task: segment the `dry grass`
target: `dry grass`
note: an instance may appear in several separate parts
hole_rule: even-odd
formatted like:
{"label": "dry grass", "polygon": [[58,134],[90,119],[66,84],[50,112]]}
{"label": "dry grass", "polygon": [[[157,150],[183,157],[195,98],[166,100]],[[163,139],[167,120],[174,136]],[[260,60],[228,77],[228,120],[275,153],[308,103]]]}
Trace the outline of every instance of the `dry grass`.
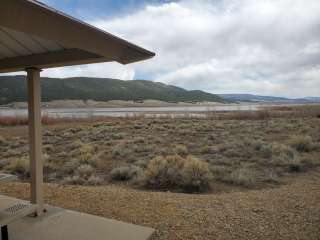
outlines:
{"label": "dry grass", "polygon": [[[152,159],[157,158],[165,158],[171,155],[178,155],[185,160],[192,155],[208,166],[213,177],[209,184],[214,192],[216,186],[223,185],[230,187],[260,188],[268,186],[272,183],[280,182],[283,177],[290,173],[309,171],[320,166],[320,119],[316,117],[290,118],[271,118],[267,120],[258,118],[254,118],[249,121],[238,116],[237,120],[217,120],[210,118],[201,119],[197,118],[110,118],[95,122],[74,122],[49,125],[44,127],[43,147],[45,158],[45,180],[49,182],[79,184],[108,184],[110,180],[123,180],[135,184],[135,173],[131,173],[131,169],[139,169],[139,173],[145,173]],[[21,170],[6,166],[20,159],[26,159],[28,155],[28,139],[25,131],[26,127],[3,127],[0,131],[0,170],[20,174]],[[90,170],[92,174],[82,174],[83,166]],[[29,177],[25,173],[22,178]],[[177,176],[179,171],[173,171]],[[176,186],[170,190],[177,190]]]}

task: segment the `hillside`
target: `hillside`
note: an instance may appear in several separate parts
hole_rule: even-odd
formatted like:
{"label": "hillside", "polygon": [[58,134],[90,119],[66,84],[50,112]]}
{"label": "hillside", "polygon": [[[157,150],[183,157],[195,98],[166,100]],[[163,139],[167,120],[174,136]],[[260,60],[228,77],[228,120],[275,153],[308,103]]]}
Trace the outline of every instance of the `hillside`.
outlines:
{"label": "hillside", "polygon": [[[67,78],[63,79],[51,78],[42,78],[42,101],[48,101],[65,99],[76,100],[93,100],[98,101],[121,100],[142,100],[151,99],[170,102],[196,102],[200,101],[221,102],[225,102],[228,100],[225,100],[216,95],[197,90],[189,91],[178,87],[156,82],[141,80],[126,81],[106,78],[93,78],[78,77],[74,78]],[[13,102],[21,102],[27,100],[27,91],[26,76],[0,76],[0,104],[5,104]]]}
{"label": "hillside", "polygon": [[298,98],[294,99],[281,97],[268,96],[264,96],[249,94],[219,94],[220,97],[228,100],[240,102],[274,102],[293,103],[313,103],[320,102],[320,97],[314,97]]}

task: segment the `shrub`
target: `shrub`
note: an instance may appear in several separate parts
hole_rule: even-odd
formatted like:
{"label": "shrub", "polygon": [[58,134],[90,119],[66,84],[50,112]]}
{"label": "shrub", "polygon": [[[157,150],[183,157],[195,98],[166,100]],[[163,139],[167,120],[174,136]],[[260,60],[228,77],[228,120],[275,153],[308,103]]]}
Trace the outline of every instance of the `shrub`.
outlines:
{"label": "shrub", "polygon": [[1,169],[7,166],[10,162],[10,160],[6,159],[0,159],[0,169]]}
{"label": "shrub", "polygon": [[162,189],[163,188],[177,188],[181,183],[181,176],[180,172],[184,165],[184,159],[177,155],[174,155],[165,157],[161,156],[158,156],[151,160],[148,165],[144,175],[146,176],[144,180],[146,185],[156,188]]}
{"label": "shrub", "polygon": [[53,152],[54,150],[54,149],[53,145],[51,145],[47,144],[49,145],[44,145],[43,148],[45,152]]}
{"label": "shrub", "polygon": [[123,133],[113,133],[111,136],[112,139],[116,140],[120,140],[125,138],[125,134]]}
{"label": "shrub", "polygon": [[89,163],[91,162],[93,157],[94,147],[92,145],[86,144],[82,144],[80,148],[79,149],[79,153],[78,157],[81,163]]}
{"label": "shrub", "polygon": [[270,158],[272,155],[272,146],[273,145],[269,144],[265,143],[267,144],[263,144],[259,150],[261,153],[263,157]]}
{"label": "shrub", "polygon": [[145,139],[142,137],[137,137],[133,139],[133,142],[136,143],[145,143]]}
{"label": "shrub", "polygon": [[225,176],[231,173],[232,168],[229,167],[224,165],[216,165],[210,164],[209,168],[211,172],[215,177],[215,179],[221,180],[224,179]]}
{"label": "shrub", "polygon": [[78,167],[77,171],[80,177],[86,180],[87,180],[92,176],[94,172],[94,168],[91,165],[87,164],[83,164]]}
{"label": "shrub", "polygon": [[161,189],[182,189],[185,191],[203,191],[208,189],[212,176],[207,163],[201,161],[193,157],[182,158],[181,156],[177,155],[172,155],[164,157],[160,156],[156,157],[150,161],[144,173],[143,184],[149,187]]}
{"label": "shrub", "polygon": [[28,161],[24,158],[20,158],[18,159],[14,159],[10,161],[9,166],[8,164],[5,168],[5,170],[12,174],[16,175],[21,178],[24,178],[28,176],[29,174],[29,161]]}
{"label": "shrub", "polygon": [[0,136],[0,145],[5,145],[6,143],[6,139],[4,137]]}
{"label": "shrub", "polygon": [[80,165],[81,164],[79,160],[77,159],[72,159],[69,161],[65,162],[61,170],[63,170],[61,171],[67,174],[71,174],[75,172]]}
{"label": "shrub", "polygon": [[246,167],[242,167],[235,170],[228,176],[225,179],[226,182],[229,182],[233,184],[240,185],[247,187],[250,187],[257,183],[258,179],[257,173],[252,169]]}
{"label": "shrub", "polygon": [[102,184],[103,183],[103,179],[100,177],[93,175],[87,180],[86,184],[87,182],[87,185],[97,186]]}
{"label": "shrub", "polygon": [[118,167],[113,169],[110,173],[110,176],[112,180],[117,181],[127,181],[132,180],[136,178],[140,175],[141,171],[141,168],[136,166],[121,166],[123,167]]}
{"label": "shrub", "polygon": [[175,154],[177,154],[181,156],[186,156],[188,154],[188,150],[186,146],[181,144],[177,145],[176,145],[174,149]]}
{"label": "shrub", "polygon": [[61,169],[57,168],[57,167],[56,163],[54,161],[50,160],[50,156],[48,154],[44,153],[42,156],[43,163],[43,167],[44,175],[48,175],[49,173],[58,171]]}
{"label": "shrub", "polygon": [[84,180],[78,175],[74,175],[76,176],[70,176],[66,177],[62,180],[62,184],[69,184],[78,185],[82,185],[84,184]]}
{"label": "shrub", "polygon": [[200,153],[203,154],[208,154],[213,153],[213,148],[209,146],[204,146],[200,149]]}
{"label": "shrub", "polygon": [[282,166],[280,165],[285,165],[293,159],[294,159],[296,154],[294,150],[289,146],[282,144],[273,144],[272,147],[272,162],[275,166],[276,165]]}
{"label": "shrub", "polygon": [[100,185],[103,183],[103,179],[97,176],[93,175],[87,179],[84,178],[78,175],[73,175],[75,176],[69,176],[64,178],[61,182],[63,184],[80,185],[88,185],[95,186]]}
{"label": "shrub", "polygon": [[213,141],[218,140],[218,137],[214,134],[209,134],[207,138],[208,140]]}
{"label": "shrub", "polygon": [[18,156],[22,153],[18,150],[16,149],[11,149],[7,150],[7,151],[5,155],[7,157],[13,157]]}
{"label": "shrub", "polygon": [[136,165],[142,168],[146,168],[148,164],[148,160],[143,159],[139,159],[139,160],[135,162],[135,166]]}
{"label": "shrub", "polygon": [[120,144],[116,145],[116,146],[112,148],[112,156],[115,157],[124,157],[128,156],[130,152],[128,148],[123,144]]}
{"label": "shrub", "polygon": [[272,159],[271,163],[276,166],[287,168],[288,171],[292,171],[297,172],[302,170],[302,164],[300,159],[294,149],[293,149],[289,146],[281,144],[273,144],[272,149]]}
{"label": "shrub", "polygon": [[304,156],[302,157],[301,158],[301,163],[305,166],[309,168],[313,168],[319,166],[320,166],[320,158],[316,158],[308,156]]}
{"label": "shrub", "polygon": [[320,149],[320,142],[315,143],[313,144],[313,148],[312,149],[316,151],[319,151]]}
{"label": "shrub", "polygon": [[[139,144],[141,145],[134,145],[130,147],[132,148],[134,152],[139,153],[146,153],[150,151],[151,149],[152,148],[148,145],[144,144]],[[129,154],[130,151],[128,149],[124,149],[126,150],[126,155]]]}
{"label": "shrub", "polygon": [[212,175],[210,171],[207,163],[199,160],[193,157],[189,156],[185,162],[184,166],[182,170],[182,186],[185,190],[190,191],[204,191],[208,189],[209,187],[210,182],[212,179]]}
{"label": "shrub", "polygon": [[312,138],[309,136],[296,136],[292,138],[291,138],[289,143],[291,147],[292,147],[298,151],[301,152],[308,152],[312,150],[313,143],[312,142]]}
{"label": "shrub", "polygon": [[253,143],[253,146],[256,151],[261,151],[263,147],[266,143],[260,140],[257,140],[257,141]]}
{"label": "shrub", "polygon": [[266,170],[263,175],[262,180],[265,182],[269,182],[274,183],[278,182],[279,176],[277,172],[271,169],[267,170]]}

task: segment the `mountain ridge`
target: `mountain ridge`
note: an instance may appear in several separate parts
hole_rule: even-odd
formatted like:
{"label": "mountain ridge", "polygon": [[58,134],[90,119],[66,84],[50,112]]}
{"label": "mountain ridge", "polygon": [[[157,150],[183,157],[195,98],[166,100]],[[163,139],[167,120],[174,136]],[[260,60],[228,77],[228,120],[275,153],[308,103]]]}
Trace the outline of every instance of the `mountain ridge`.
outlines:
{"label": "mountain ridge", "polygon": [[[113,100],[138,101],[150,99],[168,102],[201,102],[205,101],[212,102],[230,102],[229,100],[225,100],[218,96],[213,94],[198,90],[193,90],[189,91],[179,87],[162,83],[145,80],[127,80],[129,81],[107,78],[74,77],[72,78],[55,78],[41,77],[42,91],[42,100],[47,102],[55,100],[84,100],[107,101]],[[0,76],[0,105],[16,102],[23,102],[27,101],[27,87],[26,76],[20,75],[14,76]]]}
{"label": "mountain ridge", "polygon": [[288,98],[282,97],[268,96],[249,94],[216,94],[219,96],[225,99],[238,102],[274,102],[293,103],[320,103],[320,97],[315,97],[295,98]]}

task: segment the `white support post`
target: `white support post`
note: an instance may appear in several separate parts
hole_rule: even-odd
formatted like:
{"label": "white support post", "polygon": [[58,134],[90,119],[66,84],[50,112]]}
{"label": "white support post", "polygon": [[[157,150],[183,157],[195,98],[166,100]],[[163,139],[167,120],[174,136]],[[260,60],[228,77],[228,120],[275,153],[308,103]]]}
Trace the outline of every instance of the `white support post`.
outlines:
{"label": "white support post", "polygon": [[36,68],[26,68],[27,73],[28,95],[28,110],[29,132],[30,163],[31,185],[30,189],[31,193],[31,204],[37,204],[39,207],[36,213],[39,217],[43,212],[43,165],[41,155],[42,142],[41,129],[41,89],[40,74],[41,70]]}

